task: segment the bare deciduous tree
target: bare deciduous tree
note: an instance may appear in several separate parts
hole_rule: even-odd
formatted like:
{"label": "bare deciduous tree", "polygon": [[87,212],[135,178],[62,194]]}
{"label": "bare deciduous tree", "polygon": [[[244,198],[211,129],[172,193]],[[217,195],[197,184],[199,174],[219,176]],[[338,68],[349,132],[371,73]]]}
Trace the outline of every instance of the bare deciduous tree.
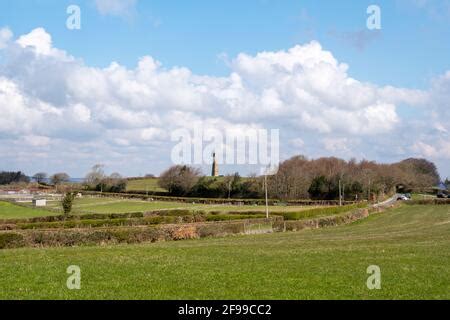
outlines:
{"label": "bare deciduous tree", "polygon": [[[363,160],[358,162],[354,159],[347,161],[333,157],[310,160],[302,156],[296,156],[280,164],[278,173],[269,179],[269,193],[271,197],[282,199],[301,199],[308,198],[311,194],[307,191],[312,191],[315,197],[330,198],[336,198],[336,189],[340,180],[346,199],[351,200],[379,196],[395,192],[397,186],[402,185],[405,190],[419,190],[435,186],[440,179],[435,164],[423,159],[408,159],[398,163],[390,164],[381,164],[371,161]],[[325,190],[323,195],[318,195],[319,190]]]}
{"label": "bare deciduous tree", "polygon": [[162,174],[161,175],[158,181],[159,186],[169,191],[172,195],[181,196],[187,195],[191,190],[194,186],[198,180],[200,176],[200,170],[189,166],[176,165],[171,167]]}
{"label": "bare deciduous tree", "polygon": [[100,164],[97,164],[92,167],[90,172],[86,175],[84,182],[89,188],[94,188],[102,182],[106,177],[105,173],[104,172],[104,165]]}
{"label": "bare deciduous tree", "polygon": [[56,173],[50,177],[50,180],[53,185],[59,185],[63,183],[69,182],[70,180],[70,176],[66,173]]}
{"label": "bare deciduous tree", "polygon": [[36,182],[40,184],[40,183],[44,183],[46,180],[48,176],[48,174],[44,172],[40,172],[38,173],[37,173],[32,177]]}

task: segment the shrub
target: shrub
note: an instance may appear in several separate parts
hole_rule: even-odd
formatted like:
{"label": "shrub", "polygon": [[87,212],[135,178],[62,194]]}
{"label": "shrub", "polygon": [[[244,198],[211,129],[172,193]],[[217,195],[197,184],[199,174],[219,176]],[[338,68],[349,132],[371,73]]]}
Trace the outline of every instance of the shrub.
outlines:
{"label": "shrub", "polygon": [[365,204],[358,204],[338,207],[340,206],[334,207],[316,208],[298,212],[281,212],[283,213],[275,212],[271,214],[275,215],[279,215],[283,216],[287,220],[298,220],[320,216],[328,216],[335,215],[353,210],[359,208],[366,206]]}
{"label": "shrub", "polygon": [[418,200],[414,200],[405,202],[406,204],[411,205],[449,205],[450,203],[450,199],[422,199]]}
{"label": "shrub", "polygon": [[302,221],[286,221],[284,225],[285,225],[285,231],[299,231],[306,228],[311,229],[313,229],[318,228],[318,224],[316,220],[306,220]]}
{"label": "shrub", "polygon": [[64,197],[62,201],[62,205],[65,217],[66,216],[67,216],[71,213],[74,199],[75,199],[75,194],[73,193],[67,193]]}
{"label": "shrub", "polygon": [[170,230],[171,239],[176,240],[194,239],[199,238],[199,237],[196,226],[192,225],[185,225],[187,226],[183,226]]}
{"label": "shrub", "polygon": [[13,233],[0,233],[0,249],[2,249],[15,248],[24,246],[24,240],[22,235],[21,234]]}
{"label": "shrub", "polygon": [[201,238],[206,237],[219,236],[223,236],[229,234],[243,234],[245,231],[245,222],[238,222],[236,223],[225,223],[207,224],[198,226],[197,232]]}
{"label": "shrub", "polygon": [[[169,217],[153,216],[155,217],[137,218],[132,218],[128,219],[124,218],[116,219],[83,220],[76,220],[62,221],[48,222],[26,223],[19,223],[13,226],[16,228],[24,230],[35,229],[62,229],[85,228],[111,227],[126,226],[153,225],[161,224],[176,223],[176,217]],[[0,224],[0,228],[2,227]]]}
{"label": "shrub", "polygon": [[242,214],[225,214],[213,215],[209,215],[206,217],[206,221],[222,221],[237,220],[254,219],[261,218],[265,218],[266,216],[260,212],[260,213],[256,215]]}

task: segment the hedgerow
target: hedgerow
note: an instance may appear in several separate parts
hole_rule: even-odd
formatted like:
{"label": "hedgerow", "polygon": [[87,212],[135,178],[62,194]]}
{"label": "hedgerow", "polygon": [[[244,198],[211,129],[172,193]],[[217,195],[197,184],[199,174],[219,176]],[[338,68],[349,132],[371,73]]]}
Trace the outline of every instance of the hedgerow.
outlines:
{"label": "hedgerow", "polygon": [[[248,205],[265,205],[266,203],[264,199],[234,199],[212,198],[181,197],[169,196],[147,195],[142,192],[122,193],[104,193],[89,191],[82,191],[83,195],[88,195],[100,197],[114,197],[130,199],[139,199],[147,201],[149,200],[175,202],[185,203],[208,204]],[[292,206],[294,205],[317,206],[335,206],[339,204],[339,200],[298,200],[284,201],[276,199],[269,199],[267,203],[271,206],[284,205]],[[344,204],[354,204],[354,201],[344,201]]]}
{"label": "hedgerow", "polygon": [[270,214],[283,216],[285,220],[298,220],[315,217],[320,216],[327,216],[336,215],[341,213],[350,211],[355,209],[362,208],[366,206],[366,204],[356,204],[352,205],[342,206],[331,207],[317,208],[296,212],[274,212]]}
{"label": "hedgerow", "polygon": [[0,233],[0,249],[16,248],[21,247],[25,245],[24,241],[24,237],[20,234],[14,233]]}
{"label": "hedgerow", "polygon": [[112,214],[93,214],[71,215],[66,216],[62,215],[52,216],[39,217],[24,219],[6,219],[0,220],[1,225],[7,224],[30,223],[58,222],[67,221],[91,220],[112,219],[121,219],[136,218],[140,218],[144,217],[144,213],[140,212],[133,212],[135,213]]}
{"label": "hedgerow", "polygon": [[252,219],[265,218],[266,216],[265,214],[261,214],[261,212],[258,213],[260,214],[255,214],[255,215],[244,213],[246,214],[229,214],[209,215],[207,216],[206,221],[222,221],[237,220]]}
{"label": "hedgerow", "polygon": [[450,199],[440,199],[436,198],[434,199],[422,199],[416,200],[408,201],[404,202],[409,205],[450,205]]}
{"label": "hedgerow", "polygon": [[[284,220],[283,216],[276,216],[269,219],[255,219],[255,215],[249,215],[252,219],[244,219],[245,214],[241,216],[242,220],[236,220],[236,215],[211,215],[210,217],[234,218],[233,221],[189,223],[183,223],[185,217],[167,217],[157,216],[133,219],[88,220],[57,222],[51,223],[65,223],[64,228],[48,229],[49,225],[44,225],[47,229],[36,229],[36,225],[21,226],[25,229],[12,232],[0,232],[0,249],[16,248],[26,246],[71,246],[150,242],[224,236],[234,234],[295,231],[307,228],[315,228],[331,226],[355,221],[369,215],[369,209],[357,209],[342,214],[306,220]],[[160,224],[164,221],[176,221],[177,224]],[[106,228],[95,228],[91,226],[102,226]]]}

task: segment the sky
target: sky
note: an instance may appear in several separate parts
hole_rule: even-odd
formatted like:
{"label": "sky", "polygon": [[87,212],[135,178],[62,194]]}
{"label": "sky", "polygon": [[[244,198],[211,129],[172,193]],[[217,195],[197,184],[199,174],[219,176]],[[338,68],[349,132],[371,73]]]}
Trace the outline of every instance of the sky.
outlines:
{"label": "sky", "polygon": [[[69,1],[37,0],[17,0],[0,2],[0,170],[21,170],[31,175],[37,172],[67,172],[73,177],[83,177],[94,164],[103,163],[106,171],[135,176],[151,173],[158,174],[172,164],[171,153],[175,144],[170,135],[179,128],[194,129],[197,125],[240,132],[250,128],[280,130],[280,156],[282,160],[301,153],[311,158],[330,156],[392,162],[411,157],[424,157],[436,163],[443,178],[450,176],[450,0],[329,1],[247,0],[186,1],[100,0]],[[381,15],[380,29],[370,30],[367,26],[369,5],[379,6]],[[69,29],[67,8],[75,4],[80,10],[80,29]],[[250,166],[223,166],[222,173],[237,171],[246,174],[255,169]]]}

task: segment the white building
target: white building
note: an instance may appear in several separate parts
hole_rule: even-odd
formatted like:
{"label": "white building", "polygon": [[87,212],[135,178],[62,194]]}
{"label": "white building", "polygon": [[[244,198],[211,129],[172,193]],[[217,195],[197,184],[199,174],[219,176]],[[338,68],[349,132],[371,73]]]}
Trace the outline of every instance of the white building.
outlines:
{"label": "white building", "polygon": [[45,207],[46,205],[46,199],[33,199],[33,205],[36,207]]}

